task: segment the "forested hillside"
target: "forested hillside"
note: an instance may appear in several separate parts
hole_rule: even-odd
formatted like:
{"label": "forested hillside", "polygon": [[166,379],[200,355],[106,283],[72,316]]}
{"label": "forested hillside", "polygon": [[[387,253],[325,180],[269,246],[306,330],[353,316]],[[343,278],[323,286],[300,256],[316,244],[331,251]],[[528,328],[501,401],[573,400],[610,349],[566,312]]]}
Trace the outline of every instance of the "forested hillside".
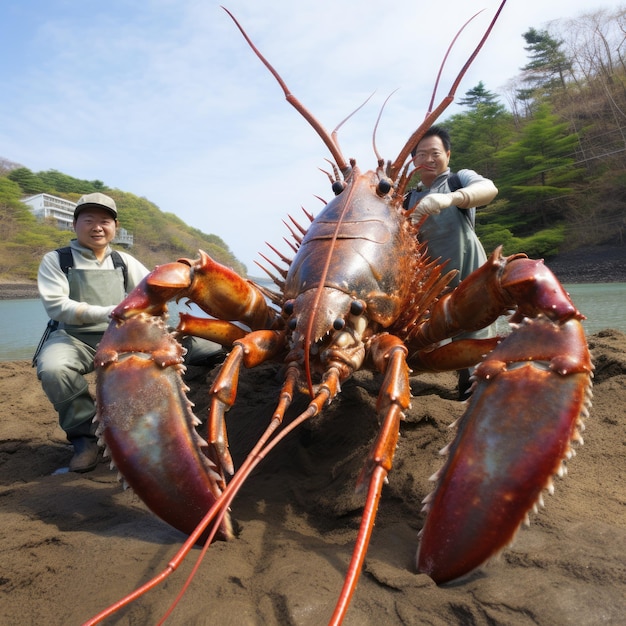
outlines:
{"label": "forested hillside", "polygon": [[512,77],[507,87],[506,103],[489,89],[488,81],[483,81],[468,91],[460,102],[468,111],[453,116],[442,124],[449,130],[452,138],[452,169],[471,168],[494,180],[500,191],[496,201],[478,212],[477,231],[488,251],[502,243],[506,253],[523,251],[534,257],[547,257],[573,249],[601,244],[624,245],[626,232],[626,7],[585,14],[576,19],[551,22],[546,30],[530,29],[522,34],[529,61],[517,77]]}
{"label": "forested hillside", "polygon": [[36,279],[38,265],[42,255],[52,249],[64,245],[74,236],[73,232],[59,230],[56,225],[38,222],[27,206],[20,201],[24,196],[45,192],[74,201],[84,194],[99,191],[106,193],[115,199],[120,215],[120,225],[134,235],[134,244],[130,252],[149,268],[182,257],[195,258],[199,249],[203,249],[217,260],[245,275],[247,269],[233,255],[224,241],[215,235],[204,233],[187,225],[173,214],[162,212],[148,200],[120,190],[107,188],[101,181],[89,181],[76,179],[56,171],[34,173],[25,167],[5,162],[0,166],[5,168],[0,174],[0,282],[28,282]]}
{"label": "forested hillside", "polygon": [[[503,96],[490,91],[487,79],[467,91],[459,103],[467,109],[441,122],[450,132],[453,141],[451,169],[471,168],[494,180],[500,191],[495,201],[477,213],[477,231],[488,253],[502,243],[506,255],[522,251],[533,257],[549,259],[560,253],[598,245],[624,246],[626,219],[626,6],[609,10],[599,10],[574,19],[551,22],[545,30],[530,29],[520,35],[525,41],[529,61],[518,76],[512,77]],[[55,171],[32,173],[28,168],[0,159],[0,280],[15,282],[35,279],[38,262],[44,252],[67,242],[72,233],[59,231],[51,225],[37,223],[19,198],[44,191],[74,200],[84,193],[103,190],[114,197],[120,209],[121,225],[135,236],[134,254],[149,267],[183,256],[195,256],[198,247],[237,270],[246,272],[221,239],[189,227],[173,214],[163,213],[148,200],[123,191],[109,189],[100,181],[83,181]]]}

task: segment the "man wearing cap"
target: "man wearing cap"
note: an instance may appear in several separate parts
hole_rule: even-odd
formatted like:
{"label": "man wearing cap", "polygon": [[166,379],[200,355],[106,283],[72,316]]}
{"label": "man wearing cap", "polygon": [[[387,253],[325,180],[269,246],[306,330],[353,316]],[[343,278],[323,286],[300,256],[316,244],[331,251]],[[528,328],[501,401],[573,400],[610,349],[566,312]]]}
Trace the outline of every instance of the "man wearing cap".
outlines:
{"label": "man wearing cap", "polygon": [[116,205],[113,199],[103,193],[93,193],[81,196],[75,208],[73,226],[77,237],[70,242],[73,262],[66,275],[61,268],[60,256],[55,249],[42,258],[38,273],[38,289],[48,317],[59,322],[58,329],[52,332],[37,356],[37,375],[47,396],[58,413],[60,425],[75,450],[69,466],[70,471],[85,472],[93,470],[98,462],[98,448],[93,421],[96,409],[84,375],[94,370],[95,349],[109,323],[109,315],[115,307],[148,273],[148,269],[128,253],[118,252],[127,269],[127,284],[125,290],[123,269],[114,265],[110,243],[114,239],[118,223]]}

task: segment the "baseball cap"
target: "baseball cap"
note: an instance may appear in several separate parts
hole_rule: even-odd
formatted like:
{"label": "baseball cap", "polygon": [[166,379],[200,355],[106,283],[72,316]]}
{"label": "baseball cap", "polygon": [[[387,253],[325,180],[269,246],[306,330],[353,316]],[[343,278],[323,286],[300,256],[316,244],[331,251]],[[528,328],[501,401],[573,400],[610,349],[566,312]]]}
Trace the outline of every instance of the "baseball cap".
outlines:
{"label": "baseball cap", "polygon": [[78,216],[81,211],[87,208],[98,208],[103,209],[110,213],[117,220],[117,208],[114,200],[108,196],[101,193],[97,192],[82,196],[77,202],[74,213],[74,219]]}

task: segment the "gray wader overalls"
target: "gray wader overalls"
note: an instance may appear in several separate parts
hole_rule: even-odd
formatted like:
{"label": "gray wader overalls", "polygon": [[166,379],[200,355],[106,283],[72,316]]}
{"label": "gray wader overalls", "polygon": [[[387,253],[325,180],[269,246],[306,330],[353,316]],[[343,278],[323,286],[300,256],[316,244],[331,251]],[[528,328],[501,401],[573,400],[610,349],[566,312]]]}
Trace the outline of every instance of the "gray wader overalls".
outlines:
{"label": "gray wader overalls", "polygon": [[[59,423],[70,441],[82,437],[94,437],[95,426],[92,422],[96,412],[95,402],[90,392],[84,375],[94,370],[94,359],[96,347],[108,325],[108,321],[96,324],[84,325],[60,324],[59,329],[51,333],[37,357],[37,375],[47,396],[59,415]],[[108,306],[115,305],[121,302],[125,296],[123,271],[119,267],[112,270],[84,270],[68,268],[68,279],[71,299],[93,305]]]}

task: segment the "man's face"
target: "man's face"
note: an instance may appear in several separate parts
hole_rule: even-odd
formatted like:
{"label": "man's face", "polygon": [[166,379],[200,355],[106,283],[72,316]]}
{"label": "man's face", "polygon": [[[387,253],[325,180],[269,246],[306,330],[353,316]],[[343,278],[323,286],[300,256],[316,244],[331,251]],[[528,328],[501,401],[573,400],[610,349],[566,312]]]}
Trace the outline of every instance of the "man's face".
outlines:
{"label": "man's face", "polygon": [[116,221],[109,212],[103,209],[95,208],[87,208],[80,212],[74,223],[74,227],[77,237],[78,242],[82,245],[94,251],[104,249],[114,239],[116,232]]}
{"label": "man's face", "polygon": [[450,151],[446,151],[443,143],[440,137],[433,135],[424,139],[418,144],[414,161],[415,167],[420,167],[421,177],[425,184],[429,184],[440,174],[444,172],[448,167],[450,156]]}

